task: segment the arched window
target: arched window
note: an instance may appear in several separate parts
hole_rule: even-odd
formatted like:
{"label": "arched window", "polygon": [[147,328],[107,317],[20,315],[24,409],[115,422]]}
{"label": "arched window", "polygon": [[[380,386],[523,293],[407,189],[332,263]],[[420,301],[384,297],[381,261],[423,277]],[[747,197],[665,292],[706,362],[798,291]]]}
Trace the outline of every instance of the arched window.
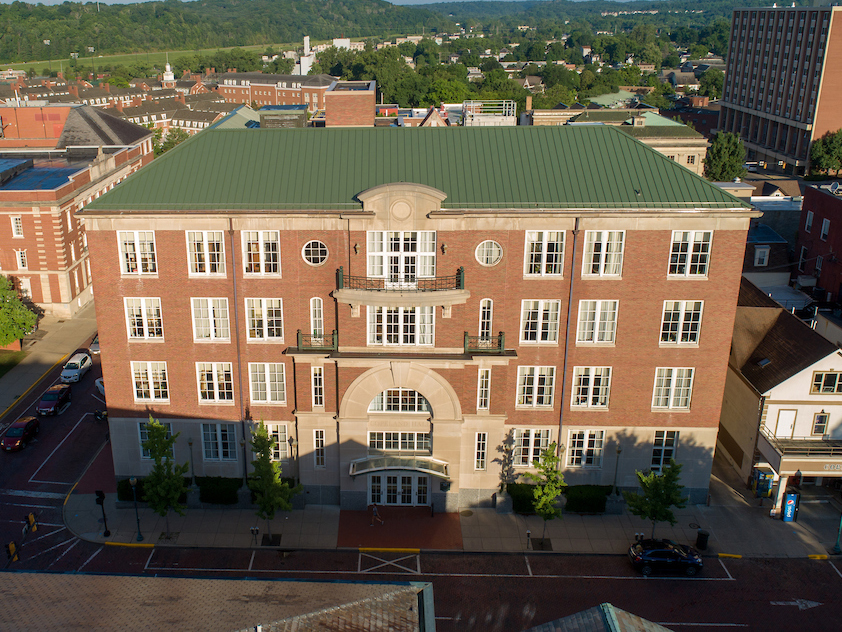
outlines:
{"label": "arched window", "polygon": [[385,390],[374,397],[369,406],[369,412],[407,412],[430,413],[431,409],[429,403],[423,395],[413,390],[402,388],[394,388]]}
{"label": "arched window", "polygon": [[481,339],[490,339],[492,335],[493,302],[492,299],[483,299],[480,303],[479,334]]}

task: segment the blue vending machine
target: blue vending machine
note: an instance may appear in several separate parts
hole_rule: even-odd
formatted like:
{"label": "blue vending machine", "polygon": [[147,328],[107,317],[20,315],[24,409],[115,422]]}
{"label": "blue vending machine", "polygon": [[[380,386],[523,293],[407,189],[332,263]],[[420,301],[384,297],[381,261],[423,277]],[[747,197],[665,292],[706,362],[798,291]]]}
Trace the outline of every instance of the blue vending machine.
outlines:
{"label": "blue vending machine", "polygon": [[792,522],[797,521],[798,508],[800,500],[800,492],[789,492],[789,491],[784,494],[782,516],[782,520],[785,522]]}
{"label": "blue vending machine", "polygon": [[774,473],[770,470],[765,468],[755,467],[752,479],[752,488],[755,494],[755,497],[762,498],[767,498],[771,496],[774,479]]}

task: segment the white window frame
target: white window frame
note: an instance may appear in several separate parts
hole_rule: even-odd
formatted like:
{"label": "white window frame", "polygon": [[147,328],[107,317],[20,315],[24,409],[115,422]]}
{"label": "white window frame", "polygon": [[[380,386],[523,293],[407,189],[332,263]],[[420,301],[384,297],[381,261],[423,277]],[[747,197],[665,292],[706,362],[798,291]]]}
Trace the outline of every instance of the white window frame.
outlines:
{"label": "white window frame", "polygon": [[197,391],[199,404],[219,404],[232,405],[234,401],[234,383],[232,362],[196,362]]}
{"label": "white window frame", "polygon": [[574,366],[571,400],[571,408],[584,409],[607,409],[609,405],[612,370],[611,366]]}
{"label": "white window frame", "polygon": [[622,272],[625,237],[625,231],[591,230],[585,232],[585,250],[583,254],[582,271],[582,276],[592,278],[621,278]]}
{"label": "white window frame", "polygon": [[813,211],[808,210],[806,211],[805,228],[805,232],[810,233],[812,229],[814,215]]}
{"label": "white window frame", "polygon": [[236,428],[236,424],[228,423],[202,423],[203,461],[236,461],[238,458]]}
{"label": "white window frame", "polygon": [[820,234],[820,239],[823,241],[827,241],[828,235],[829,237],[830,220],[826,218],[822,218],[822,224]]}
{"label": "white window frame", "polygon": [[324,373],[323,367],[311,367],[312,405],[314,408],[318,407],[323,408],[325,404]]}
{"label": "white window frame", "polygon": [[399,307],[369,306],[367,308],[367,346],[433,346],[435,341],[435,306]]}
{"label": "white window frame", "polygon": [[411,452],[415,453],[422,452],[427,454],[431,453],[431,441],[432,437],[430,432],[420,432],[391,430],[389,431],[368,431],[368,451],[393,452]]}
{"label": "white window frame", "polygon": [[480,301],[479,321],[479,338],[486,340],[490,340],[493,336],[492,332],[493,328],[493,300],[489,298],[485,298]]}
{"label": "white window frame", "polygon": [[432,411],[429,401],[420,393],[414,390],[401,387],[387,389],[376,395],[369,404],[368,408],[368,412],[373,413],[423,413],[429,415]]}
{"label": "white window frame", "polygon": [[585,430],[570,430],[568,435],[567,466],[572,468],[595,469],[601,469],[603,461],[605,442],[605,430],[583,429]]}
{"label": "white window frame", "polygon": [[480,368],[478,372],[477,403],[477,410],[489,410],[490,404],[490,394],[491,372],[491,368]]}
{"label": "white window frame", "polygon": [[[245,304],[247,327],[247,342],[269,342],[284,343],[284,337],[283,298],[245,298]],[[272,308],[268,307],[268,300],[273,302]],[[276,333],[280,330],[280,336],[270,335]],[[274,324],[270,328],[270,319]],[[280,325],[277,324],[280,315]],[[255,335],[259,330],[260,336]],[[270,318],[270,309],[273,311]]]}
{"label": "white window frame", "polygon": [[810,394],[819,394],[842,393],[842,373],[835,371],[818,371],[813,373],[812,381],[810,389]]}
{"label": "white window frame", "polygon": [[555,366],[518,366],[518,380],[516,404],[517,408],[543,408],[552,409],[554,401]]}
{"label": "white window frame", "polygon": [[514,467],[532,467],[533,461],[537,460],[541,463],[541,455],[549,446],[552,433],[550,428],[538,428],[534,429],[524,428],[515,428],[513,433],[514,441],[512,453],[512,463]]}
{"label": "white window frame", "polygon": [[[164,341],[164,334],[161,301],[160,297],[124,297],[124,313],[127,329],[127,336],[129,341],[147,340]],[[129,303],[140,302],[137,306]],[[133,335],[142,331],[142,335]],[[140,311],[133,311],[138,307]]]}
{"label": "white window frame", "polygon": [[[565,231],[526,231],[525,236],[524,263],[524,277],[540,277],[544,276],[559,277],[563,275],[565,244]],[[549,252],[551,243],[553,252]]]}
{"label": "white window frame", "polygon": [[692,398],[692,391],[695,370],[690,367],[656,367],[652,404],[652,410],[689,410]]}
{"label": "white window frame", "polygon": [[805,266],[807,258],[807,254],[809,253],[808,247],[802,246],[800,252],[798,264],[798,271],[805,272]]}
{"label": "white window frame", "polygon": [[821,275],[823,264],[823,257],[819,255],[816,258],[814,266],[814,272],[817,277]]}
{"label": "white window frame", "polygon": [[[241,239],[242,243],[243,268],[244,276],[281,276],[281,263],[280,231],[272,230],[259,230],[257,231],[242,231]],[[250,251],[250,245],[255,243],[255,236],[257,249]],[[267,249],[268,244],[274,244],[276,250]],[[257,257],[253,259],[249,255],[254,255]]]}
{"label": "white window frame", "polygon": [[[327,261],[329,257],[329,250],[326,244],[320,240],[309,240],[302,248],[301,254],[305,262],[310,266],[317,267],[324,265]],[[311,260],[311,258],[317,258],[313,255],[324,256],[318,261]]]}
{"label": "white window frame", "polygon": [[314,297],[310,299],[310,332],[315,339],[319,339],[323,341],[325,335],[324,326],[324,318],[323,299],[319,297]]}
{"label": "white window frame", "polygon": [[611,345],[615,344],[619,305],[619,300],[580,300],[577,322],[577,344]]}
{"label": "white window frame", "polygon": [[[130,366],[134,388],[134,402],[169,402],[169,396],[167,362],[147,361],[132,361]],[[143,389],[145,384],[149,397],[138,396],[138,391]],[[145,381],[139,383],[138,378]]]}
{"label": "white window frame", "polygon": [[[231,341],[231,326],[228,307],[228,299],[224,297],[191,297],[191,308],[194,342],[208,342]],[[201,325],[201,333],[199,323],[203,320],[207,320],[207,325]],[[201,316],[202,311],[207,314],[207,318]]]}
{"label": "white window frame", "polygon": [[654,435],[652,457],[650,471],[659,474],[663,471],[663,467],[669,464],[670,459],[674,459],[679,442],[680,432],[676,430],[657,430]]}
{"label": "white window frame", "polygon": [[[146,448],[143,447],[143,443],[148,440],[148,433],[146,427],[148,422],[143,421],[138,423],[139,445],[141,452],[141,460],[150,460],[152,459],[150,451]],[[172,438],[172,423],[168,422],[159,422],[167,428],[167,438]],[[174,455],[173,447],[171,447],[169,451],[169,456],[171,459]]]}
{"label": "white window frame", "polygon": [[28,260],[26,250],[22,249],[23,250],[16,250],[16,261],[18,269],[24,270],[28,270]]}
{"label": "white window frame", "polygon": [[249,371],[250,395],[250,401],[255,404],[274,405],[286,405],[285,364],[281,363],[248,363]]}
{"label": "white window frame", "polygon": [[668,269],[668,278],[707,278],[710,264],[710,259],[712,248],[713,230],[707,230],[691,231],[673,231]]}
{"label": "white window frame", "polygon": [[811,435],[816,436],[824,436],[827,434],[829,427],[829,422],[830,414],[825,412],[821,412],[819,413],[815,413],[813,417],[813,421],[811,429]]}
{"label": "white window frame", "polygon": [[[437,236],[436,231],[367,231],[367,278],[384,278],[387,283],[401,286],[414,287],[418,278],[436,278],[436,250]],[[414,243],[415,250],[403,248],[408,244]]]}
{"label": "white window frame", "polygon": [[117,235],[118,247],[122,275],[157,275],[157,257],[155,235],[154,231],[118,231]]}
{"label": "white window frame", "polygon": [[321,429],[314,429],[314,448],[313,452],[314,460],[314,467],[317,469],[324,469],[326,466],[326,439],[325,430]]}
{"label": "white window frame", "polygon": [[488,433],[484,432],[477,432],[475,436],[475,459],[474,470],[479,471],[483,471],[487,469],[487,457]]}
{"label": "white window frame", "polygon": [[534,344],[558,344],[559,330],[559,322],[561,310],[561,301],[556,299],[551,300],[541,299],[523,299],[521,305],[520,343],[525,345]]}
{"label": "white window frame", "polygon": [[11,222],[12,238],[23,238],[24,236],[22,216],[11,216],[10,220]]}
{"label": "white window frame", "polygon": [[503,254],[502,246],[496,240],[486,240],[477,245],[475,252],[475,258],[479,264],[485,267],[491,267],[495,266],[501,261]]}
{"label": "white window frame", "polygon": [[668,301],[663,302],[660,339],[660,345],[698,346],[704,306],[704,301]]}
{"label": "white window frame", "polygon": [[[188,276],[204,277],[209,276],[225,276],[226,271],[225,256],[225,237],[223,231],[185,231],[188,259]],[[210,246],[214,246],[218,243],[218,249],[212,250]],[[212,239],[218,236],[218,240]]]}
{"label": "white window frame", "polygon": [[769,262],[770,246],[755,246],[754,255],[754,267],[767,267]]}
{"label": "white window frame", "polygon": [[272,452],[272,461],[279,462],[288,460],[290,447],[288,441],[288,431],[287,424],[283,423],[271,423],[264,423],[269,437],[275,439],[275,443]]}

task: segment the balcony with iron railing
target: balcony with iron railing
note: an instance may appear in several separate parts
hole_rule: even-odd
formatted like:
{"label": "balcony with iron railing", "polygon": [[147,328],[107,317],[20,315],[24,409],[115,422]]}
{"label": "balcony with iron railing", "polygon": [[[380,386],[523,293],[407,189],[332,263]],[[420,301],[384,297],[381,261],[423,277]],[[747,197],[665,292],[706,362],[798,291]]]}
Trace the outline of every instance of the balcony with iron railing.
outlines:
{"label": "balcony with iron railing", "polygon": [[303,333],[299,328],[296,335],[297,347],[291,351],[294,353],[299,352],[334,352],[338,350],[338,332],[335,330],[329,333],[324,333],[320,335]]}
{"label": "balcony with iron railing", "polygon": [[339,302],[354,306],[367,305],[375,305],[387,307],[404,306],[418,306],[435,305],[445,307],[465,303],[471,293],[465,289],[465,273],[463,267],[458,268],[454,275],[425,278],[412,275],[403,274],[386,277],[374,277],[347,275],[343,266],[337,269],[336,288],[332,295]]}
{"label": "balcony with iron railing", "polygon": [[776,452],[783,457],[804,457],[813,458],[842,457],[842,440],[819,437],[802,437],[782,438],[774,436],[773,432],[765,426],[760,426],[760,434]]}
{"label": "balcony with iron railing", "polygon": [[464,334],[464,352],[466,355],[483,354],[501,354],[505,352],[505,336],[504,332],[499,332],[497,336],[470,336],[466,331]]}

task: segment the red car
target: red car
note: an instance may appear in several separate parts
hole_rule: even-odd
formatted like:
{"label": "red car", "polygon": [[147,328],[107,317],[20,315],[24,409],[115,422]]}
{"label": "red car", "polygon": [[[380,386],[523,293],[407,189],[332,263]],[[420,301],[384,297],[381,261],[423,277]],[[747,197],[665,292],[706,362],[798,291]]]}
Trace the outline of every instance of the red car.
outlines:
{"label": "red car", "polygon": [[64,384],[56,384],[45,391],[36,407],[36,412],[40,415],[58,415],[64,412],[70,404],[71,400],[71,386]]}
{"label": "red car", "polygon": [[2,448],[7,451],[19,450],[25,448],[28,442],[32,440],[40,431],[40,425],[38,419],[33,417],[25,417],[11,424],[2,439]]}

